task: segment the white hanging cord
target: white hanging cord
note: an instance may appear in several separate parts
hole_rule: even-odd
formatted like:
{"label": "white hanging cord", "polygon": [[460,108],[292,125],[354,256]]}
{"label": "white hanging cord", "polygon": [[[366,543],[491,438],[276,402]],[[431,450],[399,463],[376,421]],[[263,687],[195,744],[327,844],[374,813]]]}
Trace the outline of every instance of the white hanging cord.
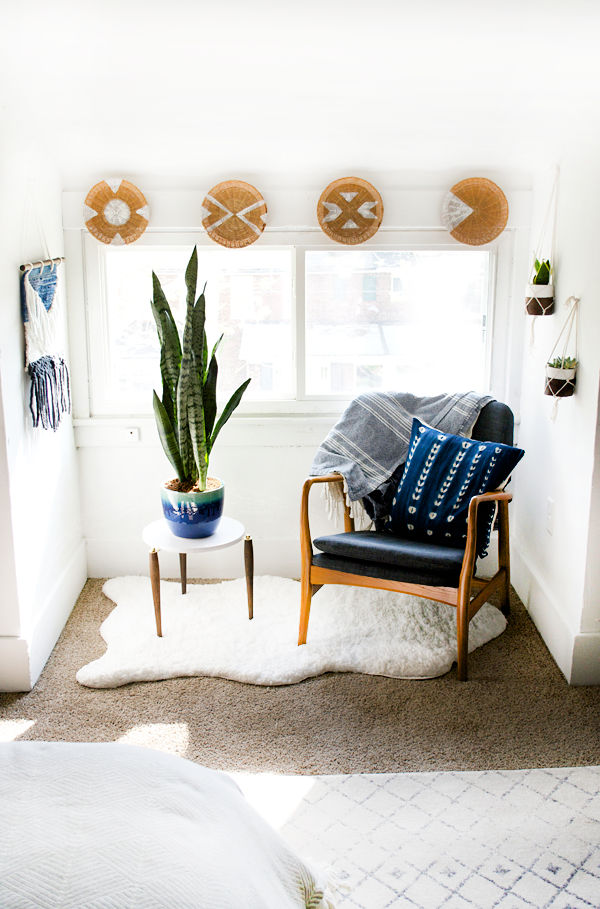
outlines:
{"label": "white hanging cord", "polygon": [[557,164],[555,171],[555,176],[552,194],[554,198],[554,212],[552,230],[551,253],[551,267],[554,269],[556,258],[556,247],[557,227],[558,205],[559,177],[559,168]]}
{"label": "white hanging cord", "polygon": [[38,232],[46,259],[51,259],[51,257],[45,233],[39,215],[39,213],[36,205],[33,206],[35,220]]}
{"label": "white hanging cord", "polygon": [[549,256],[552,270],[554,268],[555,256],[555,243],[557,212],[557,201],[559,172],[558,167],[556,167],[554,180],[542,226],[538,244],[533,255],[531,279],[535,276],[535,260],[542,261],[544,245],[551,228],[551,237],[549,245]]}
{"label": "white hanging cord", "polygon": [[[30,259],[26,264],[32,267],[39,267],[42,271],[45,264],[52,264],[54,270],[57,266],[50,254],[46,236],[40,218],[34,197],[34,188],[35,182],[33,178],[28,181],[23,211],[23,218],[21,226],[21,253],[24,258],[25,252],[25,237],[28,224],[34,222],[44,256],[44,260],[41,259],[32,264]],[[31,268],[22,268],[23,271],[29,271]]]}
{"label": "white hanging cord", "polygon": [[533,316],[531,319],[530,334],[530,339],[529,343],[530,349],[534,349],[535,339],[535,324],[537,320],[537,316]]}
{"label": "white hanging cord", "polygon": [[577,321],[578,306],[580,298],[571,295],[565,302],[566,307],[571,306],[571,310],[565,321],[553,347],[548,358],[549,363],[552,359],[553,355],[563,335],[566,331],[561,359],[561,363],[564,363],[573,325],[575,325],[575,360],[578,361],[578,338]]}

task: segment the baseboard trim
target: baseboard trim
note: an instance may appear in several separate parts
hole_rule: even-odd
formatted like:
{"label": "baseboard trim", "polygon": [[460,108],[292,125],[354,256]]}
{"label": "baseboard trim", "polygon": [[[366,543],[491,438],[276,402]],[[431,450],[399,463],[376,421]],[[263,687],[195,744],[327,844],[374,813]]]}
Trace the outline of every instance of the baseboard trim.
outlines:
{"label": "baseboard trim", "polygon": [[32,686],[29,665],[29,646],[27,640],[21,637],[0,637],[0,691],[7,692],[22,692],[30,690]]}
{"label": "baseboard trim", "polygon": [[575,685],[600,685],[600,633],[582,633],[575,636],[573,654],[573,661],[570,684]]}
{"label": "baseboard trim", "polygon": [[569,625],[543,579],[532,566],[526,554],[526,550],[519,539],[515,539],[511,551],[511,582],[531,617],[553,658],[569,684],[576,685],[593,685],[600,684],[600,633],[576,633]]}
{"label": "baseboard trim", "polygon": [[85,542],[82,540],[52,588],[42,610],[29,634],[31,688],[36,683],[57,641],[87,579],[87,559]]}
{"label": "baseboard trim", "polygon": [[54,584],[36,618],[35,624],[29,628],[24,636],[17,638],[0,638],[0,690],[19,692],[31,690],[39,677],[59,637],[81,591],[87,579],[87,563],[85,542],[82,540]]}

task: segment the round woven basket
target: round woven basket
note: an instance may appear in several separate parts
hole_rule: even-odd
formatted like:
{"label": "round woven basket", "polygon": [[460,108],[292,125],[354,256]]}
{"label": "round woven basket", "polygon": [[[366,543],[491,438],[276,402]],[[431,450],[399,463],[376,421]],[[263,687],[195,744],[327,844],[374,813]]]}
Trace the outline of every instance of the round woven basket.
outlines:
{"label": "round woven basket", "polygon": [[377,189],[365,180],[356,177],[340,178],[329,184],[320,196],[317,207],[317,216],[321,228],[327,236],[339,243],[350,245],[363,243],[375,234],[379,228],[383,217],[383,201]]}
{"label": "round woven basket", "polygon": [[96,239],[105,244],[126,244],[134,242],[143,234],[149,224],[149,206],[141,190],[126,179],[102,180],[91,188],[86,197],[84,205],[84,220],[87,229]]}
{"label": "round woven basket", "polygon": [[267,208],[266,203],[259,191],[252,185],[239,180],[230,180],[218,184],[208,192],[203,202],[203,226],[210,238],[221,245],[231,248],[240,248],[254,243],[263,232],[267,216]]}
{"label": "round woven basket", "polygon": [[445,200],[442,215],[442,221],[453,237],[461,243],[476,246],[491,242],[505,229],[508,218],[508,202],[502,190],[492,181],[486,178],[470,178],[459,182],[452,187]]}

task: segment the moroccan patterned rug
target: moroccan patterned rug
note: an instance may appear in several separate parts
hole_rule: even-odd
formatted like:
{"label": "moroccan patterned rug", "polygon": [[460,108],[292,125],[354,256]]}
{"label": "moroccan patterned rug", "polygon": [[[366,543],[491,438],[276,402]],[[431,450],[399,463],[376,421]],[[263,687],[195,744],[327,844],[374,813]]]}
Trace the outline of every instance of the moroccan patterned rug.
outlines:
{"label": "moroccan patterned rug", "polygon": [[[233,774],[251,802],[284,836],[306,861],[315,860],[333,870],[338,882],[337,909],[379,909],[397,907],[425,909],[458,909],[464,907],[511,909],[596,909],[600,904],[600,766],[503,771],[376,774],[281,778]],[[271,787],[271,809],[265,797]]]}

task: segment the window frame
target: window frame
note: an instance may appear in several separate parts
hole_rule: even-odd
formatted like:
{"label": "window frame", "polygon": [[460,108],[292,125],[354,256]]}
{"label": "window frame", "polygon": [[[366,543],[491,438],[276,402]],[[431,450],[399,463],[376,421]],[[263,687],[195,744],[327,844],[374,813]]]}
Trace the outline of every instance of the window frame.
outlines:
{"label": "window frame", "polygon": [[[289,229],[267,228],[258,242],[262,245],[290,249],[291,256],[292,344],[292,358],[295,393],[293,398],[268,401],[242,401],[236,412],[238,416],[300,416],[340,413],[351,400],[345,395],[311,395],[306,393],[305,370],[305,269],[307,252],[342,248],[324,236],[319,228]],[[127,416],[144,419],[151,416],[151,410],[136,412],[114,406],[114,401],[101,395],[110,366],[108,355],[108,313],[104,264],[105,248],[86,232],[82,231],[82,239],[88,390],[88,412],[91,419],[120,418]],[[485,392],[489,391],[501,381],[500,377],[506,366],[509,344],[506,328],[510,320],[509,306],[514,232],[508,229],[495,241],[482,248],[490,254],[485,354]],[[368,248],[386,250],[444,250],[468,252],[481,251],[482,247],[459,246],[444,230],[424,228],[418,229],[382,228],[373,238],[361,245],[361,249]],[[205,235],[193,229],[148,229],[135,245],[163,247],[178,246],[214,248],[214,243]]]}

